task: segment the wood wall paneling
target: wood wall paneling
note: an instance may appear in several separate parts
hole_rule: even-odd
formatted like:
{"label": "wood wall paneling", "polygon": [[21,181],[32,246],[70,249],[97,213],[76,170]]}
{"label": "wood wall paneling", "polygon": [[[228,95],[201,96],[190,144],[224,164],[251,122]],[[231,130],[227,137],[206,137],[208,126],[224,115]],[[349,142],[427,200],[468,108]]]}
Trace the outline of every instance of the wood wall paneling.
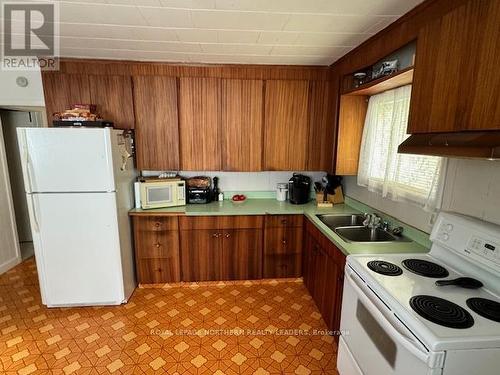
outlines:
{"label": "wood wall paneling", "polygon": [[308,128],[308,104],[309,86],[308,81],[300,81],[270,80],[266,82],[265,99],[265,165],[267,170],[305,170],[307,162]]}
{"label": "wood wall paneling", "polygon": [[179,81],[179,126],[181,170],[210,171],[221,171],[221,146],[220,115],[220,78],[205,78],[181,77]]}
{"label": "wood wall paneling", "polygon": [[44,71],[42,74],[42,80],[44,92],[45,105],[46,109],[48,124],[51,125],[53,118],[53,113],[57,112],[61,112],[67,109],[70,109],[73,104],[84,103],[90,103],[91,101],[89,80],[87,75],[79,74],[67,74]]}
{"label": "wood wall paneling", "polygon": [[222,79],[222,162],[223,170],[228,171],[258,171],[262,170],[263,123],[263,80]]}
{"label": "wood wall paneling", "polygon": [[133,81],[134,103],[136,127],[135,132],[137,165],[139,169],[160,170],[179,170],[179,131],[177,101],[177,82],[175,78],[159,76],[134,76]]}
{"label": "wood wall paneling", "polygon": [[356,175],[358,170],[359,154],[364,125],[368,103],[367,102],[368,97],[360,96],[356,96],[342,95],[340,101],[337,148],[336,161],[336,175]]}
{"label": "wood wall paneling", "polygon": [[91,103],[97,105],[97,110],[103,118],[114,122],[114,127],[120,129],[133,129],[135,123],[134,118],[134,114],[132,86],[132,79],[130,76],[110,75],[97,76],[95,75],[89,75],[89,79],[91,96]]}

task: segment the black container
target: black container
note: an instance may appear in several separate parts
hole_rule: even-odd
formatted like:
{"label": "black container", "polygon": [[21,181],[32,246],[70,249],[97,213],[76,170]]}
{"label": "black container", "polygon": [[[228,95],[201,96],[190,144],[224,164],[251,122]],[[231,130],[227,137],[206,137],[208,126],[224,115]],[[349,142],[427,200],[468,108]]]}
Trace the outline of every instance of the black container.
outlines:
{"label": "black container", "polygon": [[303,204],[307,203],[310,199],[311,185],[311,181],[310,177],[303,175],[294,173],[292,177],[289,181],[289,199],[290,203],[295,204]]}
{"label": "black container", "polygon": [[211,202],[212,198],[212,190],[213,189],[209,188],[188,187],[187,190],[187,203],[192,204],[206,204]]}

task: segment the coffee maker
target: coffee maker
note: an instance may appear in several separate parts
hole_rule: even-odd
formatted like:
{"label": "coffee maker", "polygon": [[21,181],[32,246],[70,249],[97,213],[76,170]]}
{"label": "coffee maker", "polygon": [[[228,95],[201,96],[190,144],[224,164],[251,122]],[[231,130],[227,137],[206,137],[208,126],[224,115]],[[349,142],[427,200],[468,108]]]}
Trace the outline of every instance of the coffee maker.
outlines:
{"label": "coffee maker", "polygon": [[288,182],[289,198],[290,203],[295,204],[304,204],[308,202],[310,198],[311,186],[311,181],[310,177],[300,174],[294,173]]}

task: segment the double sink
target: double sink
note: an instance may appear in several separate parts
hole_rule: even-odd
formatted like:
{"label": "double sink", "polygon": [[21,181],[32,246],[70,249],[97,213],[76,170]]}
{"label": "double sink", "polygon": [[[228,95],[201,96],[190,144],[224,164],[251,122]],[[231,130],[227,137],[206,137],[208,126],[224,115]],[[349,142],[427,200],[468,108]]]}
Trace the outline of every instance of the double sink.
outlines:
{"label": "double sink", "polygon": [[403,236],[396,236],[389,231],[378,227],[376,228],[370,228],[363,225],[365,218],[363,215],[355,214],[345,215],[322,214],[324,215],[316,215],[320,220],[344,240],[347,242],[393,242],[400,241],[407,242],[412,241]]}

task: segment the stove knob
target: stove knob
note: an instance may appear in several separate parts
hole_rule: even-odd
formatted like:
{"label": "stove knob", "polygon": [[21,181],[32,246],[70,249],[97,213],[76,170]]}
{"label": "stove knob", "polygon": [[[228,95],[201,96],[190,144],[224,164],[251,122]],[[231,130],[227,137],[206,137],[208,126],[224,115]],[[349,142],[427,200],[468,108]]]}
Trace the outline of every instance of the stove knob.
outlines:
{"label": "stove knob", "polygon": [[450,237],[449,234],[445,233],[443,233],[441,237],[443,239],[441,240],[447,241],[449,238]]}
{"label": "stove knob", "polygon": [[446,227],[446,231],[451,232],[453,229],[454,228],[452,224],[446,224],[445,229]]}

